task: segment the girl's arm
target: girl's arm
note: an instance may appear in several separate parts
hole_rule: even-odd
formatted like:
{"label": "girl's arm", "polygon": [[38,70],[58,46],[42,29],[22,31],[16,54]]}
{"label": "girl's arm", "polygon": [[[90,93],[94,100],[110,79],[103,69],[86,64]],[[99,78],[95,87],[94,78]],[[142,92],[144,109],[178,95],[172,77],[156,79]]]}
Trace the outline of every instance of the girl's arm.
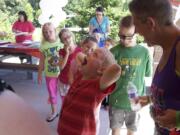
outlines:
{"label": "girl's arm", "polygon": [[114,64],[112,65],[111,65],[105,69],[105,71],[103,73],[102,77],[100,79],[100,89],[103,90],[107,88],[117,81],[119,79],[121,72],[121,68],[118,64]]}
{"label": "girl's arm", "polygon": [[44,70],[44,65],[45,57],[43,53],[41,51],[40,53],[40,61],[38,69],[38,84],[41,84],[42,82],[42,73]]}
{"label": "girl's arm", "polygon": [[69,80],[69,84],[72,84],[74,80],[74,76],[72,70],[73,67],[71,65],[70,67],[68,75],[68,80],[69,78],[68,82]]}
{"label": "girl's arm", "polygon": [[84,61],[84,58],[87,56],[83,53],[81,52],[79,52],[76,57],[76,62],[79,68],[81,66]]}
{"label": "girl's arm", "polygon": [[68,60],[70,51],[69,52],[69,47],[66,47],[65,49],[66,53],[64,58],[60,58],[59,62],[59,66],[61,70],[64,68]]}

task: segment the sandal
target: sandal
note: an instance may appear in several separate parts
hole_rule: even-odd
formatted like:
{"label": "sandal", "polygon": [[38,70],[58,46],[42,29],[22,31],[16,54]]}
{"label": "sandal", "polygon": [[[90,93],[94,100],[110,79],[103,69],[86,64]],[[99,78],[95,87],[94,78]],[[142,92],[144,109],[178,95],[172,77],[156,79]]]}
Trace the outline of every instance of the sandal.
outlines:
{"label": "sandal", "polygon": [[48,117],[46,120],[47,122],[51,122],[59,116],[59,114],[57,113],[53,114],[52,114],[49,116]]}

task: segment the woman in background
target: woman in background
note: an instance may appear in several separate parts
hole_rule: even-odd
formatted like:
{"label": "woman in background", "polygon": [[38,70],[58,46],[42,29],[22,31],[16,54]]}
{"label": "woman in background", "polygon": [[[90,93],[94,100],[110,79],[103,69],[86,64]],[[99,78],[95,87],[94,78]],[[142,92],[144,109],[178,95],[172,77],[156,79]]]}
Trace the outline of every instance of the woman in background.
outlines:
{"label": "woman in background", "polygon": [[21,43],[27,40],[32,40],[32,35],[35,29],[35,28],[30,20],[29,22],[28,19],[26,12],[25,14],[25,11],[19,11],[18,14],[18,20],[14,23],[12,27],[12,31],[15,33],[16,43]]}
{"label": "woman in background", "polygon": [[102,7],[97,7],[96,10],[96,16],[92,18],[91,19],[89,23],[89,34],[92,35],[94,30],[94,29],[98,29],[99,32],[100,30],[101,35],[101,39],[99,40],[103,41],[105,40],[108,34],[109,32],[110,34],[110,25],[109,18],[103,14],[104,10]]}

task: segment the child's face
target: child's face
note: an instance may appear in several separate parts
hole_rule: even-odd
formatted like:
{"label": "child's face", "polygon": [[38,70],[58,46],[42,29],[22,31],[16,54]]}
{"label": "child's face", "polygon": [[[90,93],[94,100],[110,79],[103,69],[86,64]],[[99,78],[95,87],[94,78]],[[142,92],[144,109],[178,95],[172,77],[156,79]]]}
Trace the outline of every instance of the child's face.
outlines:
{"label": "child's face", "polygon": [[93,42],[94,41],[90,41],[82,45],[82,50],[84,54],[88,55],[94,51],[97,47],[97,43]]}
{"label": "child's face", "polygon": [[66,45],[68,46],[71,45],[71,44],[73,41],[72,35],[68,32],[64,32],[61,37],[62,42]]}
{"label": "child's face", "polygon": [[107,41],[105,41],[105,46],[107,49],[111,49],[113,45],[112,46],[111,42]]}
{"label": "child's face", "polygon": [[135,27],[133,26],[129,28],[123,27],[124,26],[120,27],[119,34],[120,39],[120,43],[126,47],[133,46],[134,46],[136,40],[135,37]]}
{"label": "child's face", "polygon": [[56,39],[56,35],[55,28],[53,26],[49,25],[48,25],[44,27],[43,30],[43,35],[45,40],[50,42],[55,40]]}
{"label": "child's face", "polygon": [[95,51],[91,53],[86,57],[85,58],[83,64],[82,62],[82,67],[81,69],[84,76],[87,75],[91,76],[96,75],[98,74],[98,70],[102,67],[102,63],[104,62],[104,55],[100,49],[96,49]]}

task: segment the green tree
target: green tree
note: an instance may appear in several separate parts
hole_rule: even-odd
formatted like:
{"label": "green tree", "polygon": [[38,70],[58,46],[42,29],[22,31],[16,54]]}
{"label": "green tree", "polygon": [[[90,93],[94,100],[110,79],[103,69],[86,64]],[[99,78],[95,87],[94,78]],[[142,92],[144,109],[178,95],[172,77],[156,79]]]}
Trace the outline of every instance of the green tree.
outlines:
{"label": "green tree", "polygon": [[1,37],[1,40],[4,39],[12,41],[14,41],[14,36],[11,29],[12,28],[12,24],[17,20],[17,13],[21,10],[27,11],[26,12],[28,16],[29,20],[33,21],[34,18],[33,13],[33,9],[31,5],[28,1],[29,0],[3,0],[3,1],[1,0],[0,3],[0,17],[1,15],[0,22],[1,22],[0,29],[1,31],[5,31],[8,35],[5,37]]}
{"label": "green tree", "polygon": [[41,11],[39,5],[40,0],[28,0],[31,5],[33,9],[33,15],[34,19],[33,22],[36,27],[40,27],[40,22],[39,24],[38,18],[41,13]]}
{"label": "green tree", "polygon": [[94,0],[69,0],[69,2],[65,8],[64,9],[67,13],[68,14],[72,14],[75,16],[70,18],[69,18],[62,24],[65,24],[66,27],[78,27],[82,29],[78,32],[74,34],[76,34],[77,41],[78,41],[84,36],[89,33],[88,32],[86,29],[87,28],[88,28],[90,18],[94,16],[96,7],[101,6],[105,9],[105,15],[109,17],[111,24],[111,32],[110,36],[114,39],[118,39],[117,35],[118,31],[118,27],[119,21],[122,17],[128,14],[129,14],[128,8],[128,4],[130,0],[98,0],[100,1]]}

